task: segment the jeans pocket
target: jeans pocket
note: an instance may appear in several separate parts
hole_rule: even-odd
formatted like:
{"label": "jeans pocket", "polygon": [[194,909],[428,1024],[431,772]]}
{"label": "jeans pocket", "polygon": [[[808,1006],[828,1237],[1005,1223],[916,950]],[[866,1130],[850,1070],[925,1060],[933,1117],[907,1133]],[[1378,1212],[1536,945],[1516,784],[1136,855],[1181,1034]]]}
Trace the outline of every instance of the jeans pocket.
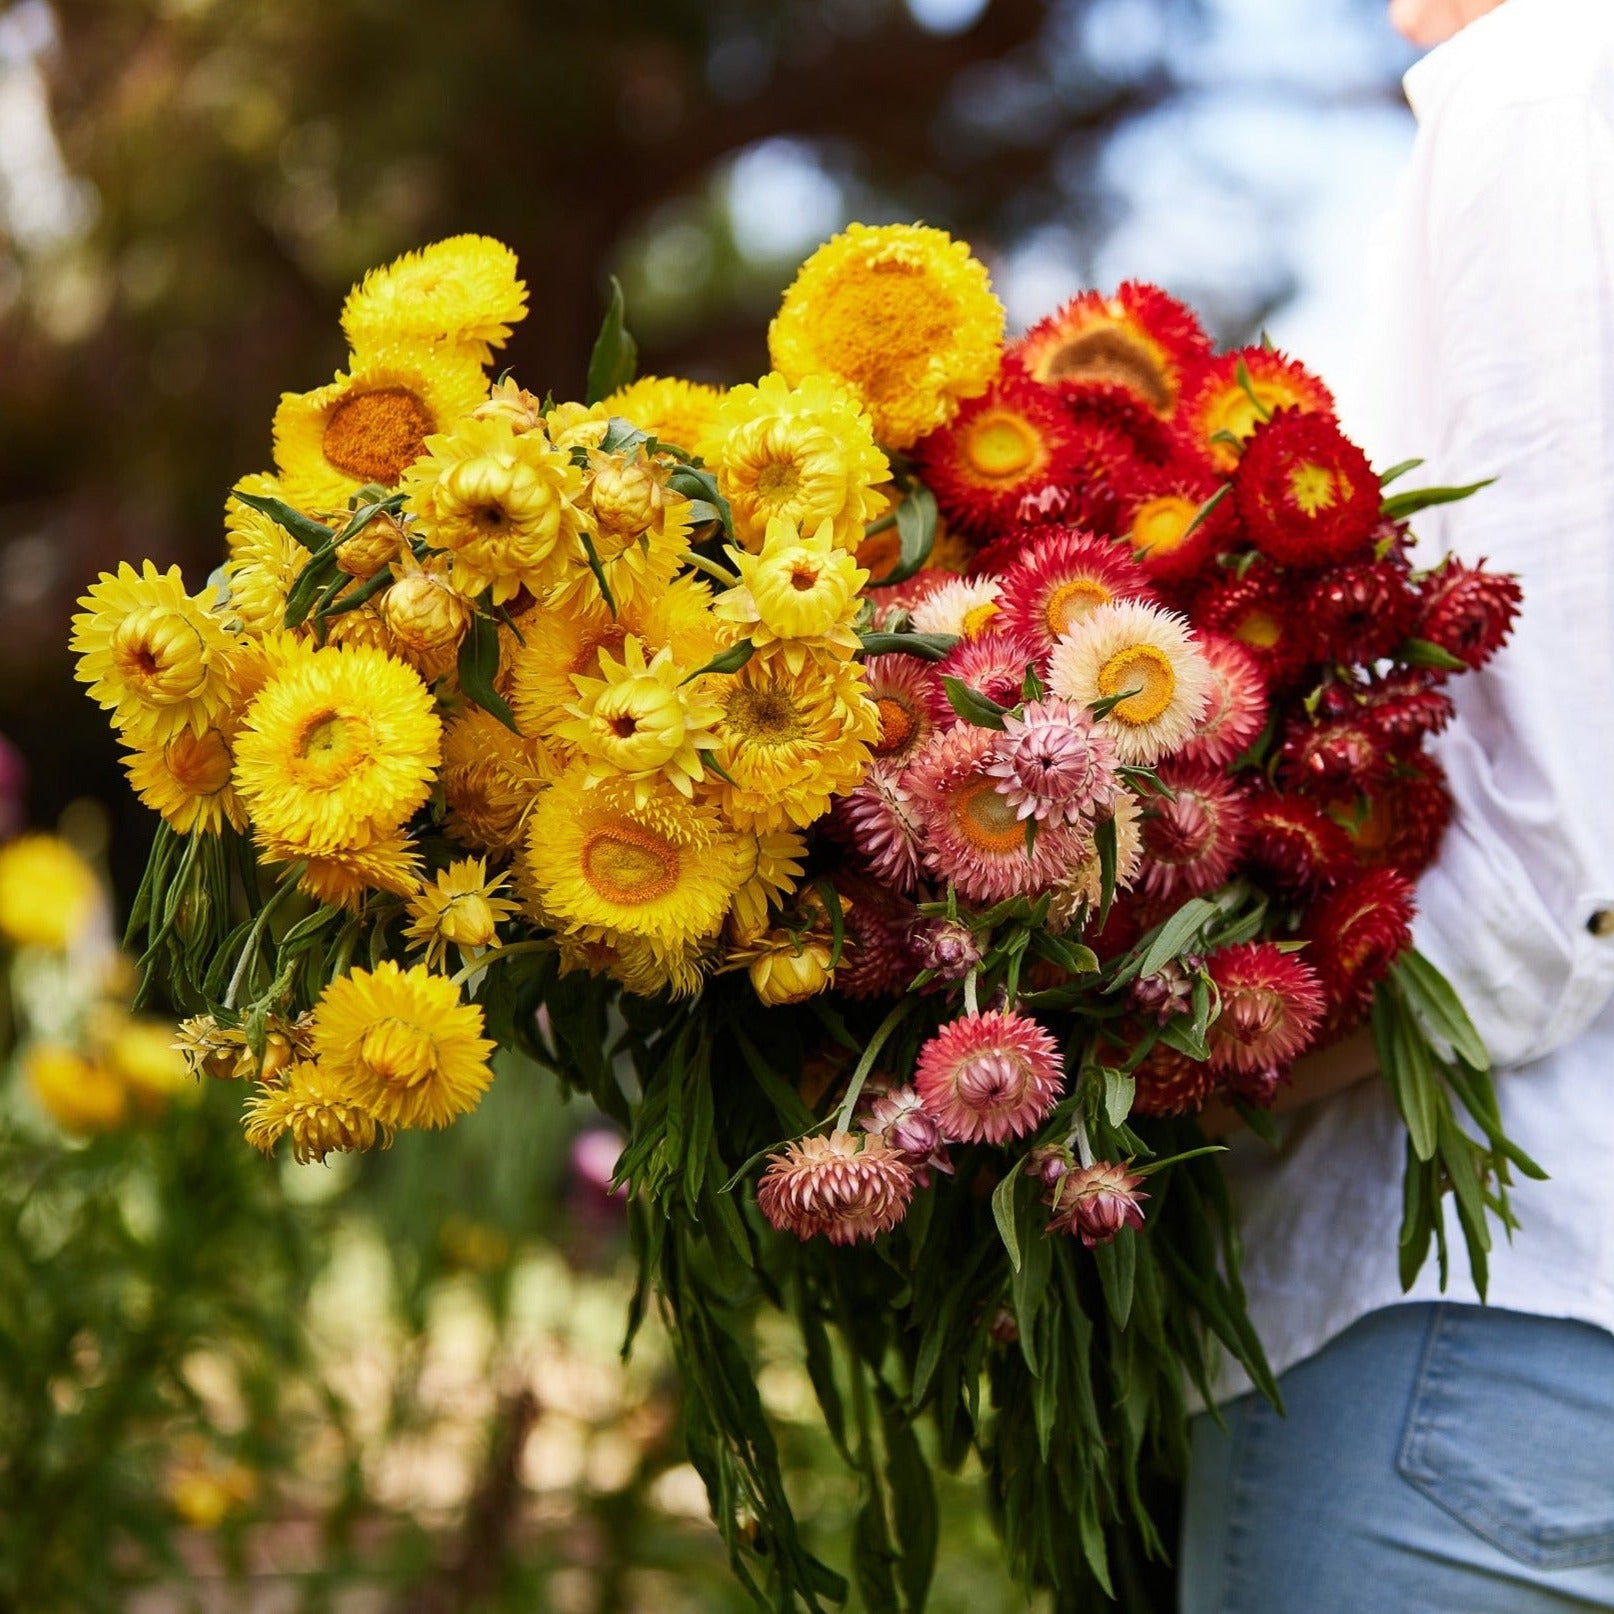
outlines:
{"label": "jeans pocket", "polygon": [[1461,1305],[1436,1306],[1398,1457],[1400,1474],[1463,1525],[1516,1559],[1541,1570],[1564,1569],[1614,1560],[1614,1337],[1585,1324]]}

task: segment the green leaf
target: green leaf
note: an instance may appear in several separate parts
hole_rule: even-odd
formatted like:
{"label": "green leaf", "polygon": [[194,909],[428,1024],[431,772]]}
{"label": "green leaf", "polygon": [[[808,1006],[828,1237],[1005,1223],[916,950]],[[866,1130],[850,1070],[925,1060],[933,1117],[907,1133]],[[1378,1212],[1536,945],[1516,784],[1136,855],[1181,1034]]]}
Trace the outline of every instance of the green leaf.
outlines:
{"label": "green leaf", "polygon": [[1409,638],[1396,650],[1395,659],[1409,666],[1458,672],[1469,671],[1467,663],[1431,641],[1419,638]]}
{"label": "green leaf", "polygon": [[907,1608],[914,1612],[924,1609],[934,1571],[939,1534],[937,1502],[934,1479],[911,1424],[894,1397],[884,1393],[880,1402],[887,1457],[885,1473],[891,1499],[897,1558],[897,1575]]}
{"label": "green leaf", "polygon": [[[1038,1374],[1037,1321],[1045,1297],[1052,1268],[1053,1248],[1046,1232],[1033,1179],[1024,1178],[1024,1190],[1016,1193],[1016,1224],[1022,1259],[1012,1278],[1011,1294],[1017,1322],[1020,1348],[1028,1370]],[[1022,1178],[1023,1174],[1015,1171],[1015,1178]]]}
{"label": "green leaf", "polygon": [[1121,691],[1089,703],[1088,709],[1096,719],[1102,719],[1108,716],[1119,704],[1142,693],[1141,686]]}
{"label": "green leaf", "polygon": [[620,282],[612,275],[610,301],[590,357],[584,402],[593,404],[626,386],[634,379],[637,361],[637,345],[625,326],[625,302]]}
{"label": "green leaf", "polygon": [[1017,1167],[1010,1169],[1000,1181],[992,1195],[993,1216],[1014,1271],[1019,1272],[1022,1259],[1015,1219],[1015,1195],[1018,1171]]}
{"label": "green leaf", "polygon": [[1455,1055],[1478,1072],[1490,1069],[1489,1055],[1458,995],[1440,971],[1415,948],[1409,948],[1399,956],[1391,968],[1390,975],[1400,986],[1412,1010],[1430,1031],[1447,1044]]}
{"label": "green leaf", "polygon": [[704,674],[732,674],[744,667],[752,658],[755,653],[755,646],[750,639],[744,639],[716,655],[705,664],[688,674],[680,683],[685,684]]}
{"label": "green leaf", "polygon": [[955,676],[944,675],[941,680],[949,704],[963,721],[973,726],[998,730],[1005,729],[1003,719],[1007,709],[974,689]]}
{"label": "green leaf", "polygon": [[1403,475],[1418,468],[1426,462],[1420,458],[1410,458],[1397,463],[1378,475],[1381,487],[1389,485]]}
{"label": "green leaf", "polygon": [[317,552],[327,547],[335,535],[334,529],[312,519],[279,499],[235,490],[229,497],[270,518],[306,549]]}
{"label": "green leaf", "polygon": [[831,930],[831,951],[829,967],[832,971],[840,964],[845,944],[845,913],[839,892],[830,879],[821,877],[814,882],[814,887],[823,903],[829,919]]}
{"label": "green leaf", "polygon": [[1232,495],[1232,483],[1224,483],[1218,490],[1207,498],[1201,505],[1178,543],[1183,542],[1198,530],[1222,502]]}
{"label": "green leaf", "polygon": [[1376,1055],[1419,1159],[1432,1159],[1436,1148],[1439,1113],[1445,1097],[1437,1081],[1432,1054],[1424,1033],[1408,1013],[1392,982],[1383,982],[1375,992],[1369,1019]]}
{"label": "green leaf", "polygon": [[853,1533],[852,1552],[853,1569],[858,1588],[868,1614],[900,1614],[892,1568],[893,1560],[882,1499],[872,1473],[869,1477],[869,1492],[856,1517]]}
{"label": "green leaf", "polygon": [[1439,1142],[1440,1162],[1452,1186],[1469,1259],[1471,1275],[1481,1300],[1485,1300],[1488,1284],[1488,1253],[1492,1246],[1483,1191],[1475,1165],[1475,1145],[1461,1130],[1447,1105],[1439,1117]]}
{"label": "green leaf", "polygon": [[1386,497],[1381,506],[1381,514],[1386,520],[1401,521],[1425,509],[1465,500],[1493,483],[1496,478],[1487,478],[1472,484],[1457,486],[1434,487],[1407,491]]}
{"label": "green leaf", "polygon": [[297,628],[304,621],[334,577],[339,584],[347,579],[337,569],[334,555],[328,552],[314,555],[303,569],[288,593],[282,622],[287,629]]}
{"label": "green leaf", "polygon": [[1106,1118],[1112,1127],[1122,1125],[1130,1114],[1135,1095],[1135,1078],[1114,1067],[1102,1067],[1104,1087],[1104,1103]]}
{"label": "green leaf", "polygon": [[600,449],[606,453],[628,453],[642,446],[647,446],[647,452],[652,452],[657,442],[651,435],[622,417],[612,416],[609,420],[606,433],[600,444]]}
{"label": "green leaf", "polygon": [[1100,899],[1097,920],[1098,928],[1102,929],[1107,920],[1116,889],[1118,862],[1118,831],[1113,815],[1097,825],[1094,832],[1094,846],[1099,858],[1100,872]]}
{"label": "green leaf", "polygon": [[945,658],[959,642],[957,636],[944,634],[924,634],[913,632],[867,632],[858,634],[864,655],[907,654],[931,661],[939,661]]}
{"label": "green leaf", "polygon": [[586,526],[579,526],[578,535],[583,545],[587,562],[594,577],[601,596],[610,614],[614,617],[616,613],[615,601],[591,534]]}
{"label": "green leaf", "polygon": [[461,688],[466,697],[492,714],[513,732],[520,732],[510,708],[492,684],[499,667],[499,642],[496,623],[491,618],[478,613],[473,616],[470,630],[461,644],[458,659],[458,677]]}
{"label": "green leaf", "polygon": [[900,541],[899,561],[886,575],[870,582],[869,587],[884,587],[900,583],[918,572],[931,555],[939,520],[934,495],[922,482],[912,481],[894,513]]}
{"label": "green leaf", "polygon": [[1093,1254],[1107,1306],[1117,1329],[1125,1329],[1130,1318],[1134,1295],[1137,1260],[1137,1234],[1133,1228],[1122,1228],[1112,1241],[1095,1246]]}
{"label": "green leaf", "polygon": [[669,489],[690,500],[693,506],[705,506],[704,510],[693,508],[690,512],[691,520],[697,522],[720,521],[726,536],[733,537],[731,506],[718,485],[715,474],[702,467],[682,463],[668,475],[667,485]]}
{"label": "green leaf", "polygon": [[1185,904],[1161,925],[1138,966],[1138,977],[1144,978],[1155,974],[1168,962],[1179,957],[1220,910],[1218,903],[1205,898],[1194,898]]}

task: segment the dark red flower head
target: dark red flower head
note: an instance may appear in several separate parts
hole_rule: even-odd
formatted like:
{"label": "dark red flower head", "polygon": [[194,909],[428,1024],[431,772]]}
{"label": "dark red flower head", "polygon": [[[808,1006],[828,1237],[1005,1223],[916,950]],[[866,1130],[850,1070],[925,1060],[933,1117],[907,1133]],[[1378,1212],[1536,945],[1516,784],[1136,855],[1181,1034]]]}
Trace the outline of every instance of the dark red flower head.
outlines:
{"label": "dark red flower head", "polygon": [[1365,455],[1324,415],[1283,408],[1256,430],[1245,446],[1234,479],[1235,498],[1246,535],[1255,546],[1276,563],[1298,570],[1317,570],[1368,556],[1379,521],[1380,485]]}
{"label": "dark red flower head", "polygon": [[1454,557],[1450,558],[1425,581],[1415,636],[1434,644],[1472,668],[1483,666],[1508,638],[1523,596],[1515,576],[1468,567]]}
{"label": "dark red flower head", "polygon": [[1356,872],[1359,863],[1346,832],[1317,804],[1302,796],[1263,791],[1246,803],[1246,834],[1242,863],[1284,891],[1299,894],[1309,893]]}
{"label": "dark red flower head", "polygon": [[1253,655],[1269,683],[1277,690],[1286,687],[1308,662],[1309,639],[1290,590],[1282,578],[1271,568],[1253,567],[1242,580],[1229,573],[1226,579],[1213,582],[1196,597],[1189,614],[1195,627],[1217,632],[1240,643]]}
{"label": "dark red flower head", "polygon": [[1239,448],[1274,411],[1304,411],[1332,418],[1335,402],[1325,385],[1301,365],[1278,351],[1259,346],[1250,346],[1224,354],[1210,363],[1184,400],[1177,416],[1179,427],[1220,472],[1233,472],[1239,461]]}
{"label": "dark red flower head", "polygon": [[1330,1026],[1341,1030],[1358,1021],[1369,1005],[1373,990],[1395,960],[1410,944],[1415,898],[1413,883],[1396,870],[1376,868],[1324,894],[1312,907],[1303,930],[1310,944],[1305,955],[1321,980],[1330,1004]]}
{"label": "dark red flower head", "polygon": [[1193,1059],[1157,1042],[1133,1073],[1135,1081],[1134,1112],[1144,1115],[1174,1115],[1196,1112],[1214,1095],[1220,1083],[1220,1075],[1208,1062]]}
{"label": "dark red flower head", "polygon": [[1346,716],[1314,723],[1303,717],[1293,720],[1279,749],[1278,776],[1284,786],[1305,788],[1318,795],[1330,798],[1351,791],[1364,790],[1384,777],[1395,760],[1377,732],[1359,716]]}
{"label": "dark red flower head", "polygon": [[1301,597],[1312,631],[1314,660],[1363,666],[1393,655],[1409,635],[1418,614],[1419,603],[1400,568],[1388,561],[1364,561],[1323,572]]}
{"label": "dark red flower head", "polygon": [[1361,694],[1360,713],[1389,746],[1401,751],[1417,747],[1425,736],[1440,733],[1455,711],[1450,697],[1432,685],[1443,675],[1419,669],[1407,669],[1374,681]]}
{"label": "dark red flower head", "polygon": [[1402,758],[1392,773],[1355,802],[1334,808],[1335,815],[1344,827],[1363,865],[1391,867],[1414,879],[1434,860],[1451,816],[1452,803],[1444,772],[1434,757],[1420,754]]}

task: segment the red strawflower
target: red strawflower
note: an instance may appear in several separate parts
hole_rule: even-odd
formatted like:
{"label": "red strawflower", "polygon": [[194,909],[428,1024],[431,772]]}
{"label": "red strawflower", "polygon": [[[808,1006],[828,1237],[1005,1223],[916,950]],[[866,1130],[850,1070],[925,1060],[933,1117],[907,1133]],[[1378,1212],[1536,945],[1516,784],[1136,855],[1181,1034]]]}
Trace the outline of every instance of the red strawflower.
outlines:
{"label": "red strawflower", "polygon": [[802,1240],[821,1234],[837,1245],[872,1239],[902,1221],[911,1200],[915,1176],[912,1166],[879,1136],[836,1131],[828,1137],[817,1135],[790,1144],[771,1157],[757,1188],[757,1205],[775,1229],[792,1232]]}
{"label": "red strawflower", "polygon": [[1140,1202],[1150,1197],[1139,1191],[1145,1177],[1127,1170],[1127,1164],[1100,1161],[1088,1166],[1076,1166],[1062,1174],[1046,1198],[1053,1211],[1047,1230],[1076,1234],[1087,1247],[1111,1242],[1124,1227],[1139,1229],[1144,1225]]}
{"label": "red strawflower", "polygon": [[1256,430],[1245,446],[1232,482],[1239,515],[1247,537],[1267,558],[1296,570],[1317,570],[1368,556],[1379,521],[1380,485],[1367,458],[1327,416],[1283,409]]}
{"label": "red strawflower", "polygon": [[1443,674],[1414,669],[1396,672],[1372,682],[1361,694],[1361,712],[1363,717],[1391,748],[1402,750],[1419,745],[1424,736],[1442,732],[1454,713],[1453,702],[1434,682]]}
{"label": "red strawflower", "polygon": [[1157,1042],[1133,1073],[1135,1082],[1134,1113],[1152,1116],[1178,1115],[1198,1112],[1214,1094],[1220,1084],[1219,1072],[1206,1061],[1197,1060]]}
{"label": "red strawflower", "polygon": [[1232,761],[1254,742],[1266,725],[1269,704],[1264,675],[1254,653],[1238,641],[1208,629],[1196,628],[1196,640],[1211,670],[1212,684],[1206,711],[1193,738],[1177,753],[1180,761],[1221,767]]}
{"label": "red strawflower", "polygon": [[1032,1131],[1058,1101],[1065,1073],[1056,1042],[1039,1024],[1011,1011],[993,1010],[978,1014],[968,1014],[940,1028],[920,1051],[915,1067],[914,1084],[926,1109],[938,1120],[946,1137],[951,1141],[1000,1143]]}
{"label": "red strawflower", "polygon": [[1510,634],[1522,597],[1518,581],[1512,574],[1488,572],[1479,567],[1469,568],[1454,557],[1450,557],[1425,580],[1414,636],[1434,644],[1472,668],[1480,667],[1500,648]]}
{"label": "red strawflower", "polygon": [[1209,363],[1189,395],[1184,398],[1177,419],[1182,430],[1219,472],[1232,472],[1239,463],[1239,447],[1262,424],[1263,418],[1283,409],[1333,416],[1334,399],[1322,382],[1299,364],[1277,351],[1253,345],[1223,355]]}
{"label": "red strawflower", "polygon": [[841,901],[845,930],[843,952],[834,974],[834,990],[844,997],[861,1000],[903,993],[922,967],[911,938],[920,919],[912,903],[888,887],[883,877],[872,879],[844,868],[835,875],[835,887]]}
{"label": "red strawflower", "polygon": [[870,747],[876,766],[901,767],[935,730],[939,723],[951,723],[953,715],[932,665],[912,655],[897,653],[869,657],[864,665],[867,682],[866,697],[874,703],[880,719],[880,733]]}
{"label": "red strawflower", "polygon": [[1220,995],[1220,1008],[1207,1033],[1212,1063],[1219,1071],[1253,1074],[1282,1069],[1310,1045],[1323,1018],[1326,998],[1316,972],[1301,958],[1269,941],[1252,941],[1221,949],[1210,957],[1207,967]]}
{"label": "red strawflower", "polygon": [[1118,388],[1087,387],[1066,391],[1063,400],[1069,417],[1080,430],[1094,434],[1102,441],[1118,435],[1131,450],[1123,460],[1109,455],[1103,464],[1104,475],[1118,495],[1128,472],[1141,467],[1163,468],[1196,453],[1173,424],[1154,413],[1148,406],[1128,392]]}
{"label": "red strawflower", "polygon": [[1313,634],[1312,660],[1362,666],[1393,655],[1410,633],[1418,613],[1418,597],[1408,585],[1402,569],[1387,561],[1365,561],[1324,572],[1300,597]]}
{"label": "red strawflower", "polygon": [[1018,630],[1045,653],[1094,608],[1126,599],[1152,603],[1156,597],[1143,570],[1119,545],[1077,529],[1052,528],[1037,537],[1001,575],[1000,620],[1005,628]]}
{"label": "red strawflower", "polygon": [[[1016,630],[1001,611],[992,626],[975,637],[961,640],[936,667],[937,675],[958,678],[971,689],[1004,707],[1014,707],[1020,703],[1028,669],[1040,670],[1045,655],[1042,647],[1031,635]],[[956,720],[950,705],[945,710],[944,723]]]}
{"label": "red strawflower", "polygon": [[1202,894],[1222,884],[1232,871],[1245,835],[1244,788],[1217,770],[1167,763],[1160,768],[1159,777],[1173,794],[1151,797],[1142,826],[1144,858],[1138,888],[1147,896],[1180,900]]}
{"label": "red strawflower", "polygon": [[1392,867],[1413,880],[1434,861],[1452,813],[1452,803],[1443,768],[1433,756],[1422,754],[1402,758],[1392,773],[1357,802],[1334,810],[1363,865]]}
{"label": "red strawflower", "polygon": [[1082,293],[1028,331],[1006,354],[1006,364],[1020,368],[1040,382],[1069,394],[1093,391],[1118,392],[1140,402],[1162,419],[1171,419],[1186,387],[1211,358],[1211,345],[1192,310],[1152,285],[1127,281],[1108,299],[1096,291]]}
{"label": "red strawflower", "polygon": [[1302,786],[1319,795],[1331,798],[1350,791],[1365,790],[1386,775],[1394,759],[1376,731],[1359,716],[1345,716],[1314,723],[1302,717],[1293,720],[1280,746],[1278,757],[1278,778],[1285,786]]}
{"label": "red strawflower", "polygon": [[1374,988],[1397,957],[1410,945],[1415,896],[1413,884],[1397,870],[1372,869],[1320,896],[1308,915],[1302,932],[1308,941],[1307,958],[1319,977],[1329,1000],[1331,1027],[1343,1029],[1358,1020],[1367,1007]]}
{"label": "red strawflower", "polygon": [[1015,523],[1021,500],[1072,484],[1085,467],[1082,434],[1054,394],[1012,370],[1003,372],[982,395],[964,403],[952,423],[921,440],[912,451],[921,473],[948,522],[962,534],[978,542],[990,540]]}
{"label": "red strawflower", "polygon": [[1238,537],[1232,499],[1224,493],[1205,514],[1206,506],[1224,485],[1207,469],[1181,460],[1160,469],[1142,468],[1117,487],[1117,540],[1130,548],[1151,580],[1170,585],[1198,581],[1215,555],[1234,546]]}
{"label": "red strawflower", "polygon": [[1285,891],[1304,895],[1356,871],[1357,861],[1349,839],[1341,827],[1314,802],[1302,796],[1263,790],[1245,802],[1246,828],[1242,864]]}
{"label": "red strawflower", "polygon": [[1277,690],[1286,686],[1306,666],[1309,647],[1303,619],[1299,616],[1292,593],[1282,578],[1272,569],[1254,567],[1241,579],[1232,576],[1210,583],[1195,599],[1190,614],[1195,627],[1219,633],[1242,644],[1255,658],[1270,685]]}

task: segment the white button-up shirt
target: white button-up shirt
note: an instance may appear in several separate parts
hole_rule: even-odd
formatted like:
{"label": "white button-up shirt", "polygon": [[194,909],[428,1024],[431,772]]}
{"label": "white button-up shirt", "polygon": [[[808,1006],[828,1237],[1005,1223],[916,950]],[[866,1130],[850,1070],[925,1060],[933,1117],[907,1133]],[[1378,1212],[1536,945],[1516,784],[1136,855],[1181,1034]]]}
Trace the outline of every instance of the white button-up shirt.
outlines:
{"label": "white button-up shirt", "polygon": [[[1519,1227],[1510,1244],[1497,1228],[1488,1297],[1494,1306],[1614,1326],[1614,949],[1606,915],[1614,908],[1614,0],[1509,0],[1422,60],[1405,78],[1419,134],[1382,241],[1360,367],[1357,410],[1344,422],[1381,466],[1422,454],[1428,463],[1397,486],[1498,481],[1466,503],[1427,513],[1414,523],[1426,563],[1444,550],[1520,575],[1525,604],[1511,641],[1486,669],[1453,681],[1458,720],[1435,745],[1450,778],[1456,813],[1436,864],[1421,881],[1416,942],[1455,984],[1492,1054],[1506,1130],[1551,1176],[1511,1189]],[[1241,1218],[1251,1313],[1277,1371],[1305,1358],[1362,1315],[1392,1302],[1440,1296],[1433,1255],[1408,1297],[1396,1277],[1404,1134],[1382,1083],[1373,1080],[1284,1121],[1279,1151],[1244,1135],[1227,1159]],[[1454,1214],[1447,1217],[1453,1259],[1448,1298],[1476,1299]],[[1218,1389],[1231,1394],[1247,1385],[1230,1365]]]}

